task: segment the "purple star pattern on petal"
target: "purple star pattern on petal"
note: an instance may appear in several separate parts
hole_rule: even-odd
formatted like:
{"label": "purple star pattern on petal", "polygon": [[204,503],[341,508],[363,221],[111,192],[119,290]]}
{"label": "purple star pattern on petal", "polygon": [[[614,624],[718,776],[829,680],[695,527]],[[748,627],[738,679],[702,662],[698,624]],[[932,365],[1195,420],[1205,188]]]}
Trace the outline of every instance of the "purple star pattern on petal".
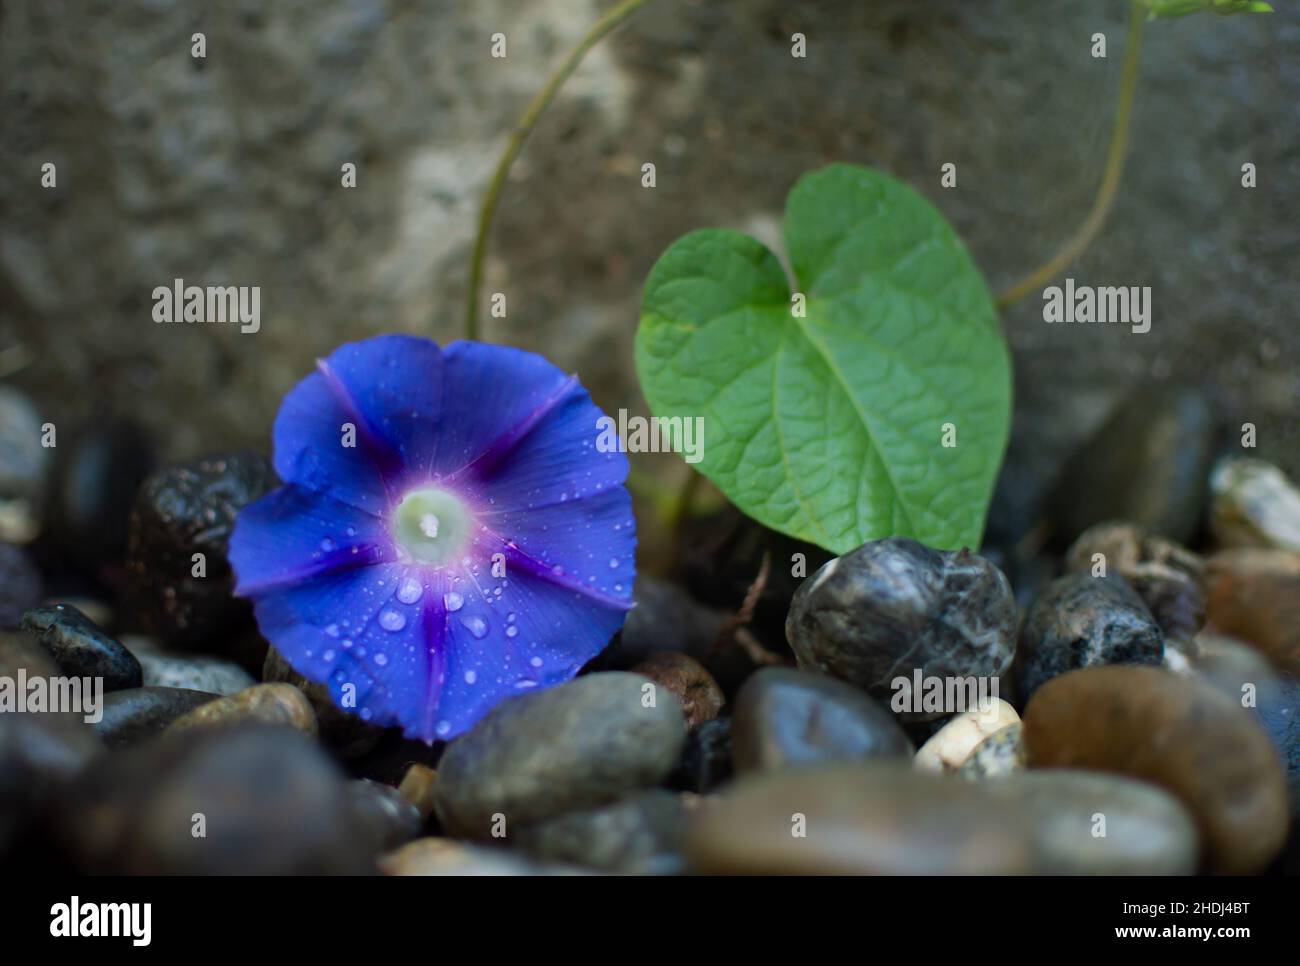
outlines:
{"label": "purple star pattern on petal", "polygon": [[461,734],[504,698],[567,680],[604,647],[631,607],[635,540],[624,454],[597,449],[599,410],[579,383],[535,353],[461,341],[441,349],[429,340],[395,334],[341,347],[286,396],[274,426],[275,466],[286,485],[242,511],[229,548],[239,593],[252,599],[260,628],[294,668],[311,680],[326,682],[337,704],[378,725],[400,725],[408,736],[430,741]]}

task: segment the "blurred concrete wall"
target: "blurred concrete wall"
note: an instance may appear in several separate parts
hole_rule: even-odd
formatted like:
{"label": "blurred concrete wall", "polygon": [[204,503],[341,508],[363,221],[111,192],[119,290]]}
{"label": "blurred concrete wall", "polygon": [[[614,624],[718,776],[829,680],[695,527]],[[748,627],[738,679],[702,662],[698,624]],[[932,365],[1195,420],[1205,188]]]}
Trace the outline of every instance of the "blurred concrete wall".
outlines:
{"label": "blurred concrete wall", "polygon": [[[514,121],[549,71],[608,3],[594,0],[213,0],[0,0],[0,364],[62,427],[124,413],[143,421],[169,456],[182,457],[234,443],[264,447],[280,395],[338,343],[393,329],[457,338],[477,200]],[[695,227],[729,224],[774,240],[785,193],[802,172],[837,159],[880,166],[927,192],[959,227],[996,290],[1040,262],[1076,229],[1091,203],[1107,145],[1124,44],[1124,0],[897,0],[787,3],[783,0],[656,0],[588,58],[534,134],[505,193],[491,250],[488,289],[508,294],[508,318],[487,321],[487,337],[537,349],[582,376],[605,407],[639,405],[630,356],[642,281],[654,260],[675,237]],[[1126,386],[1147,381],[1211,378],[1261,428],[1260,452],[1300,472],[1300,345],[1295,308],[1300,304],[1300,11],[1283,3],[1272,17],[1196,17],[1148,25],[1129,164],[1116,210],[1101,239],[1070,272],[1083,283],[1153,286],[1152,332],[1046,326],[1035,298],[1005,316],[1018,367],[1017,436],[1011,459],[1030,476],[1044,474]],[[167,326],[151,321],[151,290],[180,277],[193,284],[261,285],[263,326],[255,336],[208,324]],[[955,161],[959,187],[940,189],[939,167]],[[1258,165],[1259,188],[1240,187],[1240,165]],[[1093,32],[1107,33],[1108,59],[1089,56]],[[43,162],[57,164],[57,190],[39,187]],[[808,58],[790,57],[792,32],[807,34]],[[640,187],[642,162],[657,163],[658,187]],[[358,188],[340,186],[342,163],[358,165]],[[507,34],[507,58],[490,57],[491,34]],[[190,57],[193,32],[206,34],[207,58]]]}

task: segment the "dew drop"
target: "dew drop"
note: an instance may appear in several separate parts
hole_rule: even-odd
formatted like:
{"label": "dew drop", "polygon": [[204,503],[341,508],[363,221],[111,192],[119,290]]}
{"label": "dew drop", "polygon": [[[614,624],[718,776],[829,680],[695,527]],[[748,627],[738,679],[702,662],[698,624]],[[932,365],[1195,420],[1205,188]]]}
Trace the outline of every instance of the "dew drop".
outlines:
{"label": "dew drop", "polygon": [[455,591],[445,593],[443,598],[445,607],[448,612],[454,612],[460,610],[464,603],[463,596]]}
{"label": "dew drop", "polygon": [[518,633],[518,628],[515,626],[508,626],[505,631],[507,638],[514,638]]}
{"label": "dew drop", "polygon": [[406,625],[406,618],[399,612],[392,610],[387,610],[382,612],[379,618],[380,626],[386,630],[392,632],[401,631]]}
{"label": "dew drop", "polygon": [[470,670],[465,672],[464,677],[465,683],[472,685],[476,682],[477,678],[476,671]]}
{"label": "dew drop", "polygon": [[531,658],[529,663],[534,667],[539,668],[543,665],[543,661],[539,656],[535,656]]}
{"label": "dew drop", "polygon": [[520,690],[525,690],[537,687],[538,682],[530,679],[522,678],[515,682],[514,687]]}
{"label": "dew drop", "polygon": [[332,649],[328,649],[322,655],[323,659],[327,662],[333,662],[336,656],[336,652]]}
{"label": "dew drop", "polygon": [[324,632],[328,637],[337,638],[339,634],[339,630],[338,625],[333,623],[325,627]]}
{"label": "dew drop", "polygon": [[441,720],[436,725],[435,730],[438,735],[445,735],[449,733],[451,729],[451,725],[449,721],[445,720]]}
{"label": "dew drop", "polygon": [[417,579],[410,576],[405,576],[401,582],[396,595],[398,600],[405,604],[412,604],[419,600],[423,592],[423,587],[421,582]]}
{"label": "dew drop", "polygon": [[563,566],[558,564],[551,567],[552,573],[558,576],[563,576],[565,572]]}
{"label": "dew drop", "polygon": [[611,558],[609,561],[609,565],[610,569],[616,569],[619,565],[619,561],[615,558]]}
{"label": "dew drop", "polygon": [[320,549],[325,552],[332,552],[335,548],[335,544],[333,540],[329,538],[324,538],[320,544]]}
{"label": "dew drop", "polygon": [[461,622],[470,632],[477,639],[483,639],[486,635],[488,631],[487,623],[481,617],[475,616],[469,616],[461,618]]}
{"label": "dew drop", "polygon": [[382,653],[376,653],[373,659],[375,664],[380,667],[386,666],[388,662],[388,659],[386,655]]}

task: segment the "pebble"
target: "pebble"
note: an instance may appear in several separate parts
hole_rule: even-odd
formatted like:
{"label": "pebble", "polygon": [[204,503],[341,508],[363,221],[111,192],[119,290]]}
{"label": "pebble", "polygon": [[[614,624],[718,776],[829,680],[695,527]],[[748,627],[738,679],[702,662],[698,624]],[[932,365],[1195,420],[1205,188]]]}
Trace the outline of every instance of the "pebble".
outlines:
{"label": "pebble", "polygon": [[1173,542],[1126,523],[1103,523],[1092,527],[1079,537],[1067,553],[1065,563],[1070,572],[1098,575],[1098,565],[1104,567],[1100,574],[1118,573],[1142,599],[1166,636],[1191,637],[1204,625],[1206,591],[1204,565],[1200,558]]}
{"label": "pebble", "polygon": [[270,725],[281,725],[314,737],[318,734],[317,720],[311,706],[301,691],[288,684],[277,683],[256,685],[232,695],[221,697],[196,708],[174,721],[163,733],[169,737],[193,730],[222,729],[252,722]]}
{"label": "pebble", "polygon": [[42,420],[36,408],[27,396],[15,388],[0,385],[0,541],[25,544],[33,540],[39,532],[42,501],[47,490],[46,481],[50,466],[51,448],[42,445]]}
{"label": "pebble", "polygon": [[433,812],[437,777],[435,770],[423,764],[415,763],[409,766],[398,788],[399,793],[417,809],[422,825],[427,822]]}
{"label": "pebble", "polygon": [[356,825],[368,851],[376,854],[390,851],[417,837],[424,823],[418,808],[391,786],[366,779],[354,779],[346,785],[348,801]]}
{"label": "pebble", "polygon": [[1208,497],[1208,481],[1218,442],[1219,427],[1209,400],[1195,388],[1145,387],[1121,402],[1096,433],[1066,461],[1047,499],[1049,512],[1060,540],[1067,544],[1095,524],[1122,519],[1181,544],[1187,544],[1203,520]]}
{"label": "pebble", "polygon": [[662,651],[653,654],[633,667],[631,671],[651,679],[674,694],[681,704],[688,728],[693,728],[706,721],[716,718],[725,702],[724,694],[706,668],[693,658],[680,652]]}
{"label": "pebble", "polygon": [[47,508],[49,519],[48,527],[53,543],[72,566],[99,576],[104,569],[118,567],[124,556],[131,505],[138,488],[153,466],[152,448],[145,434],[133,423],[110,423],[92,429],[89,433],[66,442],[60,432],[52,492],[56,495]]}
{"label": "pebble", "polygon": [[474,845],[439,837],[426,837],[415,840],[381,857],[377,862],[382,873],[392,876],[522,876],[582,874],[581,870],[566,867],[537,864],[518,854],[502,848]]}
{"label": "pebble", "polygon": [[1300,553],[1300,491],[1280,469],[1262,460],[1245,458],[1228,458],[1217,464],[1211,477],[1211,502],[1210,529],[1216,540],[1222,547],[1253,547],[1272,548]]}
{"label": "pebble", "polygon": [[1023,771],[1025,767],[1025,756],[1023,744],[1023,726],[1018,722],[1002,728],[979,742],[957,769],[957,774],[964,779],[975,780],[1003,777]]}
{"label": "pebble", "polygon": [[42,578],[36,563],[28,553],[20,547],[10,543],[0,542],[0,629],[14,629],[19,626],[22,615],[39,604],[42,596]]}
{"label": "pebble", "polygon": [[1065,767],[1116,772],[1151,782],[1174,794],[1192,813],[1201,835],[1208,867],[1215,873],[1248,874],[1264,868],[1282,846],[1287,830],[1287,796],[1282,768],[1270,741],[1249,712],[1207,683],[1159,668],[1112,666],[1071,671],[1048,682],[1035,693],[1024,714],[1024,740],[1029,767]]}
{"label": "pebble", "polygon": [[[276,478],[270,463],[260,455],[237,453],[160,470],[142,484],[130,515],[130,536],[127,555],[128,595],[142,628],[161,637],[170,646],[194,647],[237,638],[236,629],[251,624],[251,609],[246,601],[232,596],[234,577],[227,558],[228,541],[238,511],[276,487]],[[196,552],[204,554],[204,576],[194,576]]]}
{"label": "pebble", "polygon": [[1259,570],[1246,572],[1215,568],[1207,608],[1208,622],[1213,629],[1256,645],[1281,671],[1300,676],[1300,575]]}
{"label": "pebble", "polygon": [[[687,857],[691,871],[718,874],[867,874],[892,875],[1173,874],[1190,872],[1196,866],[1197,840],[1193,823],[1175,799],[1156,788],[1117,776],[1057,772],[1025,773],[987,782],[956,781],[889,762],[822,766],[793,772],[756,774],[744,778],[693,815],[687,830]],[[1098,814],[1105,815],[1105,837],[1094,836]]]}
{"label": "pebble", "polygon": [[172,722],[193,710],[218,698],[218,694],[170,687],[145,686],[116,691],[105,696],[101,721],[94,723],[94,730],[107,747],[113,748],[132,744],[161,733]]}
{"label": "pebble", "polygon": [[86,873],[132,875],[291,875],[362,874],[371,870],[366,840],[349,805],[345,779],[328,756],[309,739],[288,729],[253,727],[225,730],[194,730],[173,740],[145,742],[101,758],[79,776],[56,812],[55,829],[78,870]]}
{"label": "pebble", "polygon": [[74,677],[102,678],[105,692],[142,686],[142,671],[139,660],[118,641],[98,627],[76,608],[66,604],[35,608],[23,615],[21,628],[30,633],[53,657],[63,674]]}
{"label": "pebble", "polygon": [[[28,712],[0,712],[0,859],[4,856],[28,826],[40,820],[63,785],[105,749],[82,714],[71,712]],[[28,679],[56,677],[60,671],[47,653],[26,634],[0,632],[0,677],[16,683],[21,671]]]}
{"label": "pebble", "polygon": [[739,690],[733,715],[732,742],[736,772],[742,773],[832,762],[910,756],[914,746],[891,712],[851,684],[813,672],[782,668],[767,668],[755,672]]}
{"label": "pebble", "polygon": [[1112,573],[1103,578],[1074,572],[1053,582],[1039,597],[1026,614],[1014,671],[1020,698],[1026,700],[1049,679],[1073,669],[1113,664],[1137,664],[1158,665],[1163,661],[1164,643],[1162,632],[1147,607],[1122,578]]}
{"label": "pebble", "polygon": [[376,747],[384,733],[383,729],[365,722],[355,714],[336,705],[325,683],[311,681],[295,671],[274,647],[268,647],[263,665],[262,680],[267,683],[285,683],[294,686],[306,695],[315,712],[322,741],[345,759],[351,761],[365,756]]}
{"label": "pebble", "polygon": [[682,796],[663,790],[650,790],[601,808],[565,814],[522,829],[511,836],[511,842],[536,859],[591,868],[610,873],[642,875],[672,875],[684,871],[683,841],[687,810]]}
{"label": "pebble", "polygon": [[673,789],[701,794],[709,793],[731,778],[734,772],[732,749],[732,718],[722,717],[705,722],[688,732],[679,759],[665,783]]}
{"label": "pebble", "polygon": [[[792,602],[785,632],[801,667],[814,669],[854,684],[878,700],[888,702],[894,694],[893,682],[919,671],[925,678],[997,677],[1007,669],[1014,651],[1017,610],[1007,578],[987,560],[968,551],[946,552],[931,550],[910,539],[895,537],[869,543],[829,563],[801,585]],[[942,712],[911,710],[900,715],[905,719],[923,721],[940,717]]]}
{"label": "pebble", "polygon": [[954,717],[928,739],[916,753],[913,762],[917,769],[936,772],[952,772],[960,769],[978,747],[990,737],[1019,722],[1020,718],[1013,707],[1004,700],[996,699],[994,707],[985,712],[979,709],[973,709]]}
{"label": "pebble", "polygon": [[490,839],[496,816],[503,816],[509,828],[521,827],[568,812],[600,806],[640,789],[661,784],[676,763],[687,729],[677,698],[660,688],[651,707],[644,704],[646,678],[625,672],[603,672],[584,676],[545,691],[536,691],[503,702],[470,731],[451,742],[440,761],[435,810],[444,829],[464,837]]}
{"label": "pebble", "polygon": [[144,652],[137,655],[143,671],[143,684],[150,686],[197,690],[228,696],[259,683],[239,665],[223,659],[211,657],[178,655],[155,652]]}

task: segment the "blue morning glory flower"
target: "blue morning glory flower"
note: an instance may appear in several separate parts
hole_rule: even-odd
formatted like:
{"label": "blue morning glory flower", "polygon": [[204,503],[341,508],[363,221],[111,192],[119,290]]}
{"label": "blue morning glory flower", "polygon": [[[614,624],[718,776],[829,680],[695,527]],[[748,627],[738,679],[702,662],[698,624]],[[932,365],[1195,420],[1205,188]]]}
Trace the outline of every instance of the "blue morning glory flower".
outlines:
{"label": "blue morning glory flower", "polygon": [[273,428],[274,465],[286,485],[241,511],[229,545],[239,595],[251,598],[262,633],[301,675],[327,684],[336,703],[377,725],[400,725],[409,736],[432,742],[464,732],[504,698],[567,681],[605,646],[631,608],[635,538],[625,455],[597,446],[599,410],[579,383],[537,354],[474,342],[455,342],[443,349],[427,339],[391,334],[340,347],[286,395]]}

